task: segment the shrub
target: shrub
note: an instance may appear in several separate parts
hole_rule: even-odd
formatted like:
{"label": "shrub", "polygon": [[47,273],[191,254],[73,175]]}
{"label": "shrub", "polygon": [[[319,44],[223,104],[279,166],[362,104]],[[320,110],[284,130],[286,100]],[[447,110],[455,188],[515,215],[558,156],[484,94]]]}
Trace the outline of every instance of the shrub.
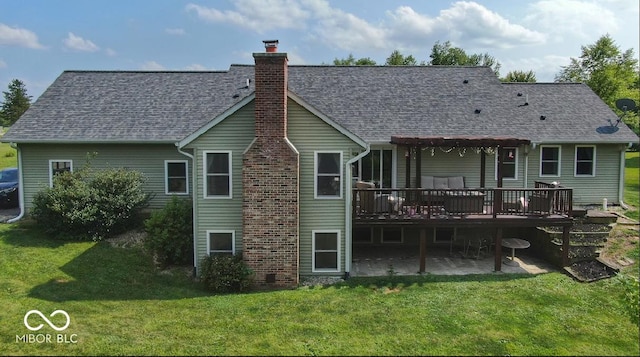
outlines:
{"label": "shrub", "polygon": [[207,256],[202,260],[200,270],[200,278],[206,289],[218,293],[243,292],[249,290],[253,280],[254,273],[245,263],[239,255],[219,255]]}
{"label": "shrub", "polygon": [[632,276],[623,274],[619,274],[615,277],[617,278],[617,283],[621,285],[623,290],[620,301],[624,309],[631,321],[633,323],[640,326],[640,295],[639,291],[640,287],[640,283],[638,279]]}
{"label": "shrub", "polygon": [[189,199],[180,199],[175,196],[173,196],[163,209],[152,212],[150,217],[145,222],[145,228],[147,235],[145,242],[145,246],[154,253],[158,262],[163,266],[174,265],[184,265],[193,263],[193,218],[192,201]]}
{"label": "shrub", "polygon": [[54,176],[53,187],[47,187],[36,193],[33,200],[33,206],[30,214],[44,229],[47,233],[57,238],[86,239],[98,240],[116,235],[130,228],[139,221],[139,215],[142,209],[147,206],[150,196],[143,191],[144,177],[141,172],[120,168],[95,171],[88,166],[73,172],[65,172]]}

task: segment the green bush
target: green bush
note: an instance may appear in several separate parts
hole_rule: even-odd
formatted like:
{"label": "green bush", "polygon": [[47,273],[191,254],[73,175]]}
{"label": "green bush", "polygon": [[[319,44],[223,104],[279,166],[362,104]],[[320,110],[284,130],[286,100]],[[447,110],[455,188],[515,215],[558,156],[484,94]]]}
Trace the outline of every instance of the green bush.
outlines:
{"label": "green bush", "polygon": [[147,233],[147,237],[145,241],[145,246],[154,253],[158,262],[164,266],[193,264],[193,218],[192,201],[189,199],[180,199],[175,196],[173,196],[163,209],[152,212],[150,217],[145,222],[145,229]]}
{"label": "green bush", "polygon": [[57,238],[62,238],[82,240],[87,239],[98,240],[116,235],[129,229],[139,222],[139,216],[142,209],[147,206],[150,196],[143,191],[144,177],[141,172],[119,168],[114,168],[96,171],[87,166],[76,171],[58,174],[54,177],[53,186],[45,188],[35,194],[30,214],[47,233]]}
{"label": "green bush", "polygon": [[633,323],[640,326],[640,292],[639,294],[640,284],[638,278],[620,273],[616,276],[618,284],[622,285],[623,291],[621,298],[620,296],[620,301],[625,311]]}
{"label": "green bush", "polygon": [[239,255],[226,255],[219,254],[211,256],[209,255],[202,260],[200,268],[200,279],[207,290],[218,293],[222,293],[243,292],[249,290],[252,284],[254,275],[252,270],[248,267]]}

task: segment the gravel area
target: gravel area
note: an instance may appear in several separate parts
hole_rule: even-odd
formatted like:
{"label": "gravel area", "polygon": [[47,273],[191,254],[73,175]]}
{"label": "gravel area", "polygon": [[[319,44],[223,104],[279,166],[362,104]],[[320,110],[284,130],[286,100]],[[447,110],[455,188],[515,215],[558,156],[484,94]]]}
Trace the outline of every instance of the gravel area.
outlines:
{"label": "gravel area", "polygon": [[301,277],[299,286],[322,286],[335,284],[344,281],[341,277],[323,276],[314,276],[310,277]]}

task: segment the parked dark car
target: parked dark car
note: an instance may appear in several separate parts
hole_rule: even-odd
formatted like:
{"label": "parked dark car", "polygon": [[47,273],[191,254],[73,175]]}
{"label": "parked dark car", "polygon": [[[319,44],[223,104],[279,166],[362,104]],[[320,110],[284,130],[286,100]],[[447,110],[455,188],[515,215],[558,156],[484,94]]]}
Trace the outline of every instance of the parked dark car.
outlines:
{"label": "parked dark car", "polygon": [[18,185],[19,187],[18,176],[18,168],[7,168],[0,170],[0,206],[4,208],[15,207],[19,206]]}

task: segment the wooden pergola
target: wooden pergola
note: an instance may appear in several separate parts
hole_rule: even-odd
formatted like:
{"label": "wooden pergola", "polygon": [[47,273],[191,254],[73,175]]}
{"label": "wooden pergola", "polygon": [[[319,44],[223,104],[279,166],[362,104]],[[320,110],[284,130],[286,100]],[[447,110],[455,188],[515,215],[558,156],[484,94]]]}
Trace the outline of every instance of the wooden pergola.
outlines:
{"label": "wooden pergola", "polygon": [[[416,166],[415,174],[417,186],[419,184],[421,175],[421,148],[445,147],[450,148],[493,148],[497,150],[498,163],[497,174],[498,178],[497,187],[501,188],[503,183],[502,166],[503,149],[506,147],[517,147],[531,144],[531,140],[525,139],[502,137],[495,137],[491,138],[483,137],[471,137],[467,136],[455,137],[434,137],[436,136],[425,137],[391,136],[391,143],[400,146],[405,146],[410,153],[414,148],[416,154],[415,158]],[[481,157],[480,168],[480,187],[485,188],[486,158],[486,154],[484,150],[480,150]],[[406,179],[405,188],[410,188],[410,183],[411,159],[410,155],[406,155]]]}

